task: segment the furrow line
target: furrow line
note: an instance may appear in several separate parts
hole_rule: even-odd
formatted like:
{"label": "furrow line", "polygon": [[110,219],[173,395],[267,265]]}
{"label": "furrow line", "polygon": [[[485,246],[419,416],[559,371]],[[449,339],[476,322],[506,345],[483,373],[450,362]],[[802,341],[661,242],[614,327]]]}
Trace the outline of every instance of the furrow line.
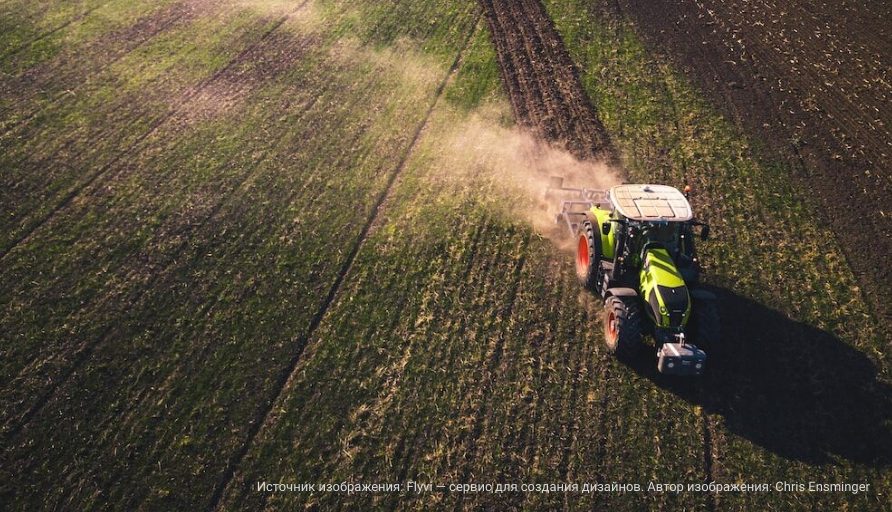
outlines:
{"label": "furrow line", "polygon": [[26,48],[33,45],[38,42],[66,28],[71,25],[84,19],[92,13],[108,4],[110,2],[105,2],[90,9],[54,28],[42,33],[35,37],[23,43],[8,51],[0,57],[0,62],[22,51]]}
{"label": "furrow line", "polygon": [[[715,481],[713,466],[713,461],[712,432],[710,427],[708,415],[706,412],[707,407],[703,407],[700,412],[702,423],[703,457],[703,468],[707,483]],[[713,512],[716,510],[715,493],[709,492],[705,494],[707,510]],[[704,403],[709,398],[703,396]],[[702,393],[706,394],[705,389]]]}
{"label": "furrow line", "polygon": [[[570,417],[570,421],[567,432],[567,437],[562,448],[562,455],[560,468],[561,482],[565,483],[570,481],[571,465],[571,457],[576,448],[577,434],[579,423],[579,415],[571,412]],[[571,377],[572,381],[569,399],[568,401],[571,411],[578,411],[579,392],[582,381],[583,370],[585,365],[585,351],[583,343],[574,343],[577,349],[576,360]],[[588,315],[584,314],[580,325],[584,326],[588,325]],[[568,493],[565,493],[565,510],[569,509]],[[582,339],[577,330],[573,330],[574,338]]]}
{"label": "furrow line", "polygon": [[[485,215],[477,225],[473,238],[472,245],[466,266],[461,273],[461,279],[457,282],[465,284],[459,290],[463,291],[466,289],[473,290],[473,299],[469,301],[473,306],[484,293],[485,287],[478,276],[471,274],[478,256],[478,251],[489,230],[489,220]],[[413,435],[411,441],[407,442],[405,438],[401,438],[397,451],[398,457],[394,458],[401,461],[400,469],[397,475],[397,481],[401,482],[405,481],[409,474],[415,454],[418,448],[418,440],[421,436],[423,428],[419,426]],[[469,323],[466,316],[459,324],[453,339],[460,340],[466,339],[466,334]],[[448,362],[444,367],[451,368],[456,367],[456,357],[460,351],[447,351]],[[394,511],[398,509],[400,503],[396,500],[388,510]]]}
{"label": "furrow line", "polygon": [[505,39],[503,28],[495,13],[491,0],[482,0],[481,3],[486,13],[486,19],[491,39],[495,48],[497,59],[502,70],[503,85],[509,97],[509,101],[516,121],[521,124],[529,117],[529,113],[526,109],[526,101],[522,98],[523,93],[521,89],[511,56],[506,54],[502,46],[497,43]]}
{"label": "furrow line", "polygon": [[566,117],[569,130],[565,136],[569,150],[581,159],[602,159],[618,167],[619,161],[611,142],[609,135],[600,120],[596,110],[583,87],[579,69],[570,56],[557,29],[540,0],[524,0],[530,16],[536,19],[543,19],[542,23],[536,24],[536,32],[541,41],[545,59],[549,61],[554,76],[558,77],[557,86],[565,102]]}
{"label": "furrow line", "polygon": [[[21,420],[4,434],[7,441],[12,440],[26,426],[32,421],[43,408],[89,359],[96,348],[104,344],[115,331],[115,325],[110,325],[97,339],[95,343],[90,344],[77,354],[71,367],[37,399],[33,405],[22,416]],[[217,215],[220,211],[239,190],[254,177],[275,146],[286,136],[286,132],[282,132],[271,146],[255,163],[252,169],[214,206],[201,222],[189,227],[189,231],[198,231]],[[147,292],[153,289],[154,285],[163,273],[159,271],[152,274],[148,282],[144,284],[133,300],[134,304],[138,303]],[[177,261],[178,257],[185,252],[189,245],[189,237],[183,236],[184,240],[173,252],[169,262]],[[307,111],[315,104],[319,97],[318,96],[306,104],[302,110]]]}
{"label": "furrow line", "polygon": [[[518,248],[520,255],[515,267],[512,285],[507,298],[507,307],[505,313],[500,315],[501,318],[508,319],[512,317],[517,295],[519,291],[522,278],[522,274],[528,254],[530,239],[530,235],[527,235]],[[502,353],[506,334],[504,332],[499,334],[494,344],[492,352],[488,357],[489,362],[482,376],[482,387],[481,396],[485,399],[490,397],[495,372],[501,364]],[[483,433],[483,429],[491,413],[492,403],[487,399],[485,408],[475,417],[474,426],[468,440],[469,446],[467,452],[475,455],[479,447],[477,442]],[[459,482],[467,482],[468,470],[467,464],[463,469]],[[466,494],[461,494],[457,500],[455,510],[462,510],[463,499]],[[473,461],[477,457],[473,457],[469,460]]]}
{"label": "furrow line", "polygon": [[66,207],[85,190],[90,187],[110,171],[125,157],[136,151],[139,146],[165,124],[176,116],[191,100],[199,95],[202,91],[253,51],[283,25],[290,16],[303,8],[310,0],[305,0],[291,12],[282,16],[265,32],[253,43],[228,62],[225,66],[203,81],[196,87],[187,93],[177,106],[154,121],[145,133],[137,138],[133,143],[94,173],[83,183],[74,187],[52,208],[42,218],[35,221],[1,251],[0,258],[0,263],[17,247],[26,242],[35,232],[52,219],[55,215]]}
{"label": "furrow line", "polygon": [[510,22],[519,30],[522,46],[535,86],[539,90],[544,114],[540,127],[545,138],[551,140],[560,140],[566,137],[569,132],[566,116],[567,109],[560,92],[551,63],[544,59],[542,53],[542,41],[539,36],[537,24],[528,22],[533,21],[520,3],[511,1],[505,10]]}
{"label": "furrow line", "polygon": [[580,159],[603,159],[613,163],[617,161],[608,135],[582,86],[578,71],[540,1],[530,0],[518,3],[501,0],[481,0],[492,30],[492,37],[502,72],[502,77],[518,123],[531,128],[547,140],[563,144]]}
{"label": "furrow line", "polygon": [[347,255],[335,280],[317,312],[313,317],[305,334],[297,340],[295,353],[284,371],[280,376],[269,399],[263,406],[249,428],[244,442],[227,464],[227,468],[206,509],[210,511],[219,509],[226,491],[231,486],[237,471],[261,429],[265,425],[274,406],[280,399],[284,390],[293,378],[302,353],[331,308],[346,277],[349,273],[358,254],[368,238],[372,227],[378,217],[398,178],[403,172],[449,81],[460,65],[463,55],[468,49],[479,24],[480,15],[467,36],[448,71],[436,89],[433,99],[422,121],[417,128],[399,163],[389,176],[383,189],[377,198],[356,242]]}
{"label": "furrow line", "polygon": [[485,6],[490,10],[488,14],[501,29],[497,33],[493,33],[494,43],[497,53],[504,56],[511,64],[510,68],[502,68],[503,82],[509,86],[515,82],[517,86],[518,94],[512,96],[513,101],[522,100],[522,103],[514,106],[516,112],[525,113],[525,116],[516,119],[517,123],[532,130],[540,130],[543,124],[541,117],[542,98],[534,76],[532,76],[529,62],[522,50],[523,44],[514,23],[505,18],[505,8],[499,0],[485,2]]}
{"label": "furrow line", "polygon": [[[537,441],[536,430],[541,415],[539,414],[543,402],[547,397],[543,398],[544,392],[539,388],[545,372],[542,367],[544,362],[551,357],[548,350],[560,342],[555,339],[561,334],[559,325],[555,325],[551,331],[540,339],[536,338],[529,340],[528,344],[531,348],[530,353],[533,361],[531,369],[531,382],[537,387],[534,398],[530,402],[529,407],[531,411],[525,416],[529,419],[524,424],[518,446],[524,448],[524,461],[536,461],[540,445]],[[560,305],[556,311],[555,305],[559,305],[564,292],[564,280],[559,269],[552,274],[547,284],[555,290],[550,296],[552,307],[548,313],[548,318],[558,318],[556,324],[560,321]],[[523,509],[528,493],[521,493],[518,502],[511,505],[519,509]],[[555,280],[554,284],[551,280]]]}
{"label": "furrow line", "polygon": [[[600,437],[597,448],[597,463],[603,468],[604,461],[606,456],[609,440],[609,436],[607,430],[607,423],[609,414],[608,407],[610,401],[610,397],[609,393],[612,388],[610,380],[611,376],[609,355],[602,355],[601,359],[602,363],[601,370],[601,388],[602,392],[599,406],[598,429],[600,433]],[[609,509],[609,493],[598,494],[606,499],[601,509]],[[598,483],[606,483],[605,475],[603,471],[597,472]]]}
{"label": "furrow line", "polygon": [[[42,112],[55,107],[65,96],[75,95],[88,85],[90,81],[82,79],[72,86],[60,91],[56,93],[56,97],[45,104],[38,105],[23,118],[5,127],[0,134],[0,141],[17,129],[25,127],[31,122]],[[103,60],[101,64],[94,69],[90,70],[90,74],[98,74],[106,70],[132,53],[187,16],[175,10],[169,19],[140,38],[134,46],[119,52],[116,56],[110,59]],[[33,96],[25,98],[1,112],[0,117],[4,117],[29,100],[34,100]],[[76,77],[70,75],[62,79],[72,80]]]}

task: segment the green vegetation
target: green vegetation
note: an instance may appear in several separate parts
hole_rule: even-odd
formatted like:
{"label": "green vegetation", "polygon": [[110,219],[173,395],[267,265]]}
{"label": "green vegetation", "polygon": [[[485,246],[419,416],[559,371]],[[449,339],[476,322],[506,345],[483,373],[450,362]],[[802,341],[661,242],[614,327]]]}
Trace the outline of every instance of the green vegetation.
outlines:
{"label": "green vegetation", "polygon": [[[183,80],[179,88],[132,87],[136,98],[112,97],[124,117],[115,125],[109,118],[89,117],[113,87],[87,87],[84,100],[64,100],[27,124],[35,144],[56,144],[55,133],[70,134],[70,145],[97,153],[82,163],[83,170],[99,177],[3,259],[2,320],[7,337],[3,345],[3,421],[10,433],[43,396],[49,399],[4,454],[5,487],[17,483],[15,502],[20,508],[97,506],[199,508],[206,504],[254,419],[264,410],[301,345],[306,332],[391,175],[398,166],[449,65],[440,55],[421,53],[413,40],[398,40],[392,49],[378,43],[390,38],[370,30],[366,40],[330,37],[341,20],[360,19],[370,27],[380,22],[359,6],[315,2],[303,10],[260,12],[250,9],[196,18],[193,26],[167,33],[115,65],[137,80],[156,71],[166,81]],[[457,54],[479,16],[474,4],[430,5],[427,19],[441,20],[416,29],[415,36]],[[169,113],[123,156],[114,146],[133,115],[149,125],[131,106],[148,104],[163,91]],[[167,63],[159,60],[153,46],[183,49]],[[84,483],[64,488],[52,485],[61,472]],[[194,59],[193,55],[218,53],[219,46],[233,49],[227,58]],[[267,69],[270,58],[297,57],[281,69]],[[40,179],[35,166],[18,163],[9,167]],[[207,62],[207,71],[189,76],[194,63]],[[11,475],[29,474],[27,484]],[[238,60],[247,47],[253,58]],[[15,145],[28,158],[34,153]]]}
{"label": "green vegetation", "polygon": [[[239,1],[217,10],[186,0],[187,9],[135,2],[101,2],[84,17],[61,1],[2,3],[4,24],[21,26],[21,33],[3,32],[3,48],[64,24],[52,37],[0,61],[4,74],[0,104],[0,248],[8,252],[0,262],[0,424],[0,500],[6,509],[206,509],[219,495],[221,508],[423,508],[462,505],[468,508],[599,509],[704,508],[712,498],[704,494],[393,494],[259,493],[251,487],[258,482],[539,482],[771,482],[825,476],[827,481],[868,482],[888,490],[889,474],[844,458],[817,465],[776,454],[738,414],[722,414],[698,382],[675,387],[655,382],[605,354],[600,325],[601,306],[575,283],[570,259],[527,223],[531,202],[503,149],[517,142],[486,28],[475,1]],[[593,15],[582,1],[546,2],[633,179],[695,185],[695,208],[716,227],[717,239],[702,245],[709,281],[807,329],[829,331],[886,370],[879,339],[844,261],[788,183],[789,169],[773,163],[707,105],[668,65],[648,53],[625,24]],[[877,505],[869,495],[722,495],[718,504],[733,509],[803,506]],[[164,27],[118,53],[114,31],[151,16]],[[721,386],[719,397],[752,396],[759,373]],[[712,476],[704,466],[703,430],[712,432]],[[14,88],[32,68],[40,87]]]}
{"label": "green vegetation", "polygon": [[[884,343],[831,231],[802,201],[809,191],[794,189],[790,177],[796,171],[770,158],[758,144],[742,136],[739,129],[708,105],[684,78],[661,57],[648,51],[625,20],[617,19],[610,6],[578,1],[544,2],[576,63],[584,70],[583,81],[605,125],[621,151],[624,164],[633,180],[693,185],[695,210],[715,227],[716,237],[700,246],[709,282],[807,325],[828,332],[870,358],[879,371],[875,387],[890,383],[888,354],[883,352]],[[820,477],[828,481],[865,482],[888,489],[892,475],[837,457],[832,466],[787,460],[732,433],[739,428],[720,415],[709,414],[707,419],[715,428],[716,448],[721,451],[715,469],[722,482],[803,481]],[[813,495],[806,498],[798,494],[766,496],[730,494],[722,497],[722,504],[737,509],[765,508],[771,503],[792,506],[842,507],[844,503],[869,507],[869,496]],[[799,379],[809,380],[816,394],[836,379],[826,373],[843,361],[821,361],[820,346],[795,345],[803,349],[798,355],[778,342],[774,358],[805,358],[811,375],[790,379],[799,386]],[[723,382],[720,375],[709,384],[748,387],[748,380],[761,378],[757,366],[741,382]],[[802,424],[802,436],[828,421],[813,417]],[[786,340],[784,332],[764,332],[765,336]],[[778,395],[793,394],[798,390],[777,388]],[[859,402],[856,391],[847,399]],[[832,422],[847,421],[841,416]]]}
{"label": "green vegetation", "polygon": [[37,2],[39,1],[6,1],[0,9],[0,45],[0,71],[7,73],[21,72],[52,59],[66,56],[80,61],[80,56],[69,54],[69,50],[75,49],[104,38],[136,23],[144,17],[163,10],[174,0],[165,0],[150,3],[133,0],[89,0],[77,2],[65,1]]}

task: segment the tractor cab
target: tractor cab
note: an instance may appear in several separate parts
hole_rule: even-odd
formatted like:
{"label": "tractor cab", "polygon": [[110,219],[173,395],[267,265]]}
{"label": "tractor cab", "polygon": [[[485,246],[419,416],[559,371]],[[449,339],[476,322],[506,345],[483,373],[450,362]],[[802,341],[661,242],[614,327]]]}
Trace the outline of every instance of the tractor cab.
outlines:
{"label": "tractor cab", "polygon": [[674,187],[648,184],[624,184],[612,188],[606,193],[613,210],[605,217],[601,206],[593,206],[592,213],[602,226],[602,231],[615,229],[612,224],[616,223],[619,230],[625,228],[626,239],[623,248],[622,266],[619,273],[629,268],[636,269],[646,263],[645,258],[647,251],[663,248],[686,281],[692,283],[699,279],[699,269],[693,243],[693,227],[700,224],[693,220],[692,208],[686,196]]}

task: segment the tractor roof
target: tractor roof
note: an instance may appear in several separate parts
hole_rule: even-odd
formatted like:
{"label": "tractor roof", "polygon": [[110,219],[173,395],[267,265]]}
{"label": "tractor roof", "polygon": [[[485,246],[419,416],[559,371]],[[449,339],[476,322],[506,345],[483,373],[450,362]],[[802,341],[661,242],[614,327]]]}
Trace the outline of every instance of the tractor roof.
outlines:
{"label": "tractor roof", "polygon": [[615,186],[609,190],[609,194],[612,204],[624,217],[637,221],[662,221],[682,222],[691,220],[693,216],[691,207],[688,201],[680,191],[673,187],[664,185],[642,184],[626,184]]}

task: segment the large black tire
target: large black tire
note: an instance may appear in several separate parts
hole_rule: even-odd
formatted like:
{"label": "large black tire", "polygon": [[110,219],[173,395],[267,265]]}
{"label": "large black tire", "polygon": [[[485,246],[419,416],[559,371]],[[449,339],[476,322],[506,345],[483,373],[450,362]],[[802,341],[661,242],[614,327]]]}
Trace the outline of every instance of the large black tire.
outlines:
{"label": "large black tire", "polygon": [[600,267],[601,253],[601,245],[600,234],[595,231],[590,221],[586,220],[578,226],[576,237],[577,241],[576,248],[576,274],[579,281],[587,290],[598,291],[598,272]]}
{"label": "large black tire", "polygon": [[705,349],[712,346],[719,341],[721,328],[719,312],[718,306],[715,300],[708,299],[706,300],[695,301],[692,305],[691,327],[693,332],[692,341],[698,348]]}
{"label": "large black tire", "polygon": [[621,358],[627,358],[635,355],[641,348],[640,340],[643,326],[637,298],[633,297],[618,297],[612,296],[605,300],[604,327],[605,339],[609,352]]}

